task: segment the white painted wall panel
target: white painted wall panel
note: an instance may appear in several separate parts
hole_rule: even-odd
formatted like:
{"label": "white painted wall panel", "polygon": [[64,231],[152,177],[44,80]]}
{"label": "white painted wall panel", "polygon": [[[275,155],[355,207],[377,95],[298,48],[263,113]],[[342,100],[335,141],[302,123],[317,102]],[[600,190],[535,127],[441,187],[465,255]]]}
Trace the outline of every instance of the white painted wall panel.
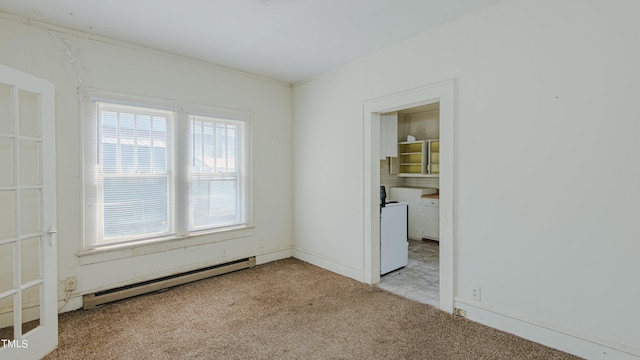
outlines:
{"label": "white painted wall panel", "polygon": [[[294,118],[298,119],[294,126],[294,149],[293,154],[295,173],[294,182],[295,204],[294,223],[298,224],[295,234],[296,243],[295,250],[307,254],[303,259],[319,265],[314,259],[322,258],[323,262],[333,263],[338,268],[346,267],[341,274],[362,280],[363,212],[363,150],[362,121],[363,71],[361,65],[356,65],[321,78],[314,82],[296,88]],[[327,92],[333,95],[326,97]]]}
{"label": "white painted wall panel", "polygon": [[[272,260],[291,255],[292,233],[292,159],[291,155],[292,129],[291,90],[289,85],[225,69],[208,64],[135,46],[56,29],[50,30],[34,25],[29,25],[9,16],[0,16],[0,63],[48,80],[56,85],[57,152],[59,279],[74,276],[78,278],[78,288],[74,296],[155,277],[253,255]],[[92,256],[77,256],[82,244],[82,169],[81,120],[77,90],[79,86],[119,93],[198,104],[205,106],[244,110],[252,113],[253,189],[253,216],[255,228],[244,232],[241,238],[233,239],[219,235],[207,235],[171,243],[118,251]],[[76,308],[81,304],[74,299],[64,310]],[[65,295],[60,287],[60,298]]]}
{"label": "white painted wall panel", "polygon": [[[482,308],[559,329],[573,336],[640,355],[637,321],[640,311],[635,305],[640,295],[640,288],[634,285],[640,268],[637,256],[640,252],[640,230],[635,219],[640,198],[637,139],[640,127],[636,103],[640,95],[640,48],[634,45],[640,34],[640,24],[634,19],[640,11],[640,3],[635,1],[508,0],[388,48],[328,74],[297,85],[294,89],[295,134],[306,134],[328,122],[344,125],[345,137],[358,138],[363,132],[362,124],[351,115],[362,106],[363,101],[453,78],[456,82],[455,167],[455,297],[461,302],[470,302],[471,287],[482,286]],[[303,215],[294,228],[296,248],[313,249],[322,257],[340,257],[343,249],[322,245],[325,238],[361,247],[364,239],[344,235],[358,225],[349,223],[322,230],[322,238],[307,235],[323,225],[321,217]],[[333,217],[360,219],[362,212],[352,213],[360,196],[344,193],[337,181],[332,186],[318,188],[315,199],[342,193],[345,205],[332,209]],[[296,198],[317,182],[295,163],[294,172]],[[303,140],[295,138],[296,158],[320,158],[322,149],[302,146]],[[362,251],[352,250],[342,264],[361,268]],[[341,179],[361,178],[361,169],[342,167]],[[321,161],[313,169],[314,175],[332,171],[335,164]],[[349,154],[349,145],[331,141],[332,151]],[[363,97],[345,90],[365,88]],[[580,344],[567,349],[580,354]],[[294,213],[306,207],[295,202]]]}

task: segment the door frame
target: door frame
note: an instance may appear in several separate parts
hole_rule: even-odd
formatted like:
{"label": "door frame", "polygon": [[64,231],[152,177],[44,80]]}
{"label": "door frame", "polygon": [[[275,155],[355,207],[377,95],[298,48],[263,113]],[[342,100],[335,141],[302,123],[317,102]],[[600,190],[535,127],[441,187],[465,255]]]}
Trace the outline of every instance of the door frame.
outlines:
{"label": "door frame", "polygon": [[379,162],[380,144],[380,114],[440,102],[440,108],[440,240],[439,252],[440,262],[440,309],[453,314],[454,268],[454,251],[455,247],[454,226],[454,161],[455,79],[445,81],[367,101],[363,104],[364,118],[364,212],[364,282],[375,284],[380,282],[380,229],[379,206],[380,168]]}

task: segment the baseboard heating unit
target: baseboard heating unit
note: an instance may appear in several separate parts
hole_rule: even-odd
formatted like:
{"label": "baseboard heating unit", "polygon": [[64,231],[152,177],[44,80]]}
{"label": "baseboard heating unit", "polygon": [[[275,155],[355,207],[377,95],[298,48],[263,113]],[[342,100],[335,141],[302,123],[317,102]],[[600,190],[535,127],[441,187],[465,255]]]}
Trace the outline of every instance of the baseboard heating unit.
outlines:
{"label": "baseboard heating unit", "polygon": [[255,267],[256,263],[255,257],[248,258],[182,273],[150,280],[117,288],[106,290],[83,296],[83,308],[86,309],[107,303],[161,290],[191,282],[223,274],[239,270]]}

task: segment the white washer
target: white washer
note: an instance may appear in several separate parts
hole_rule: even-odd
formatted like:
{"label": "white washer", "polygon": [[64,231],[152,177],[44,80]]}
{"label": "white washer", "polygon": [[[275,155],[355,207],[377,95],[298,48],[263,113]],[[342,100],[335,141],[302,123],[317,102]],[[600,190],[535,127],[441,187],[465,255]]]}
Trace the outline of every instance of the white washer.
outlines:
{"label": "white washer", "polygon": [[380,251],[381,259],[380,273],[385,274],[392,271],[407,265],[408,261],[408,202],[398,202],[396,203],[387,203],[385,207],[381,207],[381,237],[380,242],[381,246]]}

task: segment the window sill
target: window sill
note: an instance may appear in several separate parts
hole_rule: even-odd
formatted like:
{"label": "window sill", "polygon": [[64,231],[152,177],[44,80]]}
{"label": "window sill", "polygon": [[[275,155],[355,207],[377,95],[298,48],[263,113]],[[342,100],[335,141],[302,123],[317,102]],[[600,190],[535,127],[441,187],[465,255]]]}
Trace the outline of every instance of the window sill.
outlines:
{"label": "window sill", "polygon": [[184,236],[175,236],[167,238],[154,239],[137,242],[102,246],[97,248],[83,249],[75,254],[79,259],[81,265],[86,265],[132,257],[147,255],[162,252],[219,242],[252,236],[254,232],[254,226],[239,226],[241,227],[228,228],[210,231],[204,231],[194,232]]}

